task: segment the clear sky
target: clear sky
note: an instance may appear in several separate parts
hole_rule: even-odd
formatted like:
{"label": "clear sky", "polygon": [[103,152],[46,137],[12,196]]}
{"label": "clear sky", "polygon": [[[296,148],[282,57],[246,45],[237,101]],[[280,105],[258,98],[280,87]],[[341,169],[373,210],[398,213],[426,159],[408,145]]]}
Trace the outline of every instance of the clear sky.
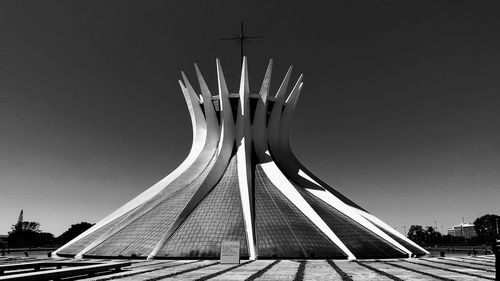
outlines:
{"label": "clear sky", "polygon": [[40,221],[42,230],[59,235],[71,225],[82,221],[96,222],[171,172],[188,153],[191,140],[189,115],[177,82],[183,69],[195,83],[193,61],[198,63],[211,89],[216,90],[215,58],[221,58],[230,89],[238,91],[239,47],[231,42],[217,40],[238,33],[240,21],[244,20],[250,34],[266,36],[248,45],[250,90],[258,91],[269,58],[274,58],[273,91],[277,88],[288,66],[294,64],[294,80],[303,72],[305,86],[294,117],[292,145],[298,157],[310,170],[358,204],[399,230],[412,224],[450,226],[489,213],[500,214],[500,5],[495,1],[251,1],[0,1],[0,234],[6,234],[23,208],[26,220]]}

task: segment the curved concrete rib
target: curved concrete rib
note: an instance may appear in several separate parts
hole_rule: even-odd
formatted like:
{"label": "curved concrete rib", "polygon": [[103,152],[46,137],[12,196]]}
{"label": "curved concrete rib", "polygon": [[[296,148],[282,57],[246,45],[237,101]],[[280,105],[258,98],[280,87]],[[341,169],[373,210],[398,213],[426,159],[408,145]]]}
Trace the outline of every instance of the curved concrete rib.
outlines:
{"label": "curved concrete rib", "polygon": [[284,78],[276,95],[274,103],[270,114],[268,123],[267,128],[267,133],[270,152],[273,158],[275,157],[274,153],[280,151],[279,142],[280,137],[279,133],[281,117],[282,110],[285,98],[285,94],[293,67],[290,66]]}
{"label": "curved concrete rib", "polygon": [[235,137],[235,127],[233,119],[233,115],[229,100],[229,94],[224,76],[222,70],[219,59],[216,60],[217,68],[220,104],[221,108],[221,139],[218,147],[219,151],[216,161],[205,179],[194,195],[184,208],[173,224],[167,232],[162,240],[166,242],[195,209],[198,205],[215,186],[223,175],[229,163],[234,145]]}
{"label": "curved concrete rib", "polygon": [[[109,245],[129,240],[115,240],[114,235],[130,234],[129,230],[143,222],[142,217],[150,211],[158,211],[157,207],[166,207],[174,221],[169,220],[160,226],[149,223],[145,228],[162,237],[157,241],[152,238],[148,239],[147,251],[142,250],[141,254],[148,255],[148,259],[154,258],[184,222],[211,191],[215,188],[225,172],[232,156],[236,156],[238,182],[249,255],[252,260],[258,256],[256,244],[254,182],[255,165],[260,165],[262,170],[274,186],[327,237],[351,259],[357,258],[318,214],[305,199],[311,194],[337,210],[396,248],[410,255],[418,249],[429,253],[377,218],[367,212],[311,173],[295,156],[290,143],[290,132],[291,120],[303,87],[301,74],[287,98],[286,93],[291,74],[292,66],[287,72],[275,97],[269,98],[269,90],[273,61],[270,60],[261,86],[255,109],[250,108],[250,95],[248,77],[247,57],[243,57],[238,108],[234,115],[229,99],[229,93],[219,60],[216,61],[217,69],[220,113],[216,112],[209,89],[197,65],[195,64],[196,73],[200,87],[201,98],[196,92],[184,73],[179,84],[187,104],[192,122],[193,136],[192,145],[188,155],[181,165],[166,177],[100,221],[94,226],[56,251],[55,255],[76,242],[100,229],[116,219],[120,219],[120,223],[116,224],[87,245],[76,257],[81,257],[92,249],[91,256],[102,251],[106,252]],[[170,209],[169,205],[159,205],[174,192],[184,188],[191,188],[186,194],[193,194],[187,203],[179,208]],[[126,252],[126,246],[117,246],[116,254]],[[254,110],[252,120],[250,110]]]}
{"label": "curved concrete rib", "polygon": [[285,152],[291,151],[290,140],[289,142],[290,137],[289,137],[291,118],[295,110],[295,107],[303,85],[302,81],[303,75],[301,74],[295,84],[283,107],[282,112],[280,123],[279,134],[279,146],[280,148],[279,152]]}
{"label": "curved concrete rib", "polygon": [[323,190],[305,189],[310,193],[353,220],[363,227],[369,230],[373,233],[402,251],[411,256],[412,252],[386,234],[364,217],[359,214],[354,208],[346,204],[331,193],[327,191]]}
{"label": "curved concrete rib", "polygon": [[286,174],[295,182],[304,187],[318,189],[324,189],[321,185],[312,183],[312,182],[301,177],[295,169],[295,164],[296,160],[291,150],[289,142],[289,128],[290,118],[293,113],[295,104],[302,88],[302,74],[297,81],[285,104],[285,97],[284,92],[278,94],[272,110],[268,126],[269,142],[272,157],[283,171]]}
{"label": "curved concrete rib", "polygon": [[[180,179],[183,180],[188,180],[189,184],[201,174],[203,170],[209,163],[216,152],[219,141],[220,133],[219,135],[220,128],[214,107],[212,101],[212,96],[197,65],[194,64],[203,99],[203,105],[208,131],[205,147],[204,155],[200,155],[200,161],[205,165],[200,165],[198,169],[192,173],[193,179]],[[168,230],[157,243],[149,255],[148,254],[148,259],[152,259],[161,249],[163,245],[169,237]],[[185,75],[182,75],[189,90],[191,90],[194,94],[194,90]]]}
{"label": "curved concrete rib", "polygon": [[[126,219],[117,227],[111,229],[97,239],[76,256],[81,257],[87,252],[99,245],[107,239],[133,223],[139,218],[154,208],[160,203],[161,199],[166,197],[189,184],[195,180],[209,164],[216,150],[219,135],[215,129],[214,131],[207,131],[205,139],[203,140],[201,152],[197,155],[195,161],[183,171],[173,180],[166,186],[156,194],[157,195],[142,204],[147,204],[147,208],[142,209],[136,212],[130,213]],[[203,114],[198,96],[189,82],[185,74],[181,72],[186,87],[180,83],[183,93],[184,90],[190,99],[192,107],[196,108],[195,115],[197,117],[195,126],[201,126],[196,130],[207,130],[207,120]],[[205,112],[214,112],[214,110],[210,111],[211,104],[204,104]],[[209,119],[212,123],[217,121],[215,115]]]}
{"label": "curved concrete rib", "polygon": [[301,186],[304,187],[316,189],[324,189],[321,185],[312,181],[304,179],[295,168],[297,161],[291,149],[289,141],[290,122],[295,108],[296,102],[300,94],[303,85],[302,81],[303,75],[300,75],[285,103],[282,106],[282,113],[280,117],[278,135],[278,144],[274,145],[275,149],[272,149],[272,154],[279,166],[281,170],[295,182]]}
{"label": "curved concrete rib", "polygon": [[272,160],[269,154],[268,142],[266,126],[267,120],[267,107],[269,90],[271,79],[273,61],[272,58],[269,62],[262,84],[259,94],[259,98],[255,109],[253,122],[252,125],[252,139],[255,151],[256,154],[260,163],[265,163]]}
{"label": "curved concrete rib", "polygon": [[346,254],[348,259],[350,260],[357,259],[354,255],[336,235],[300,194],[295,188],[293,184],[289,182],[287,178],[273,161],[260,165],[266,175],[276,188],[285,196],[313,223],[342,251]]}
{"label": "curved concrete rib", "polygon": [[294,154],[290,145],[290,126],[292,117],[299,97],[302,90],[303,85],[302,81],[303,75],[300,76],[283,106],[282,113],[280,117],[279,138],[278,145],[275,145],[276,149],[273,152],[273,156],[281,169],[295,182],[299,185],[303,187],[317,189],[324,189],[322,185],[320,184],[307,174],[306,175],[299,172],[306,169],[303,166],[297,159]]}
{"label": "curved concrete rib", "polygon": [[[100,221],[98,223],[57,250],[54,254],[56,254],[77,241],[96,231],[110,222],[120,217],[154,197],[159,193],[167,186],[174,181],[194,163],[203,150],[207,135],[207,128],[204,115],[200,107],[200,102],[198,98],[194,93],[190,93],[180,80],[178,81],[187,105],[190,115],[193,132],[192,146],[188,155],[180,166],[163,179],[133,199],[106,217]],[[89,245],[82,251],[76,255],[77,258],[90,249],[92,245],[98,245],[94,242],[100,242],[104,239],[98,239]],[[99,237],[101,238],[108,237],[112,230],[110,230]]]}
{"label": "curved concrete rib", "polygon": [[301,74],[287,99],[285,103],[284,109],[282,111],[279,136],[280,138],[280,145],[283,145],[282,149],[285,150],[291,148],[290,143],[290,128],[291,118],[295,112],[295,108],[303,86],[302,80],[304,76]]}
{"label": "curved concrete rib", "polygon": [[367,212],[362,210],[354,210],[357,211],[357,212],[375,225],[396,236],[427,254],[431,254],[426,250],[424,249],[420,246],[397,231],[393,228],[385,223],[381,220]]}
{"label": "curved concrete rib", "polygon": [[[212,96],[206,83],[197,65],[198,64],[194,64],[201,92],[203,98],[203,102],[205,111],[205,115],[207,123],[207,130],[215,134],[219,133],[220,128],[218,120],[217,115],[213,106],[212,100]],[[207,141],[211,141],[214,140],[219,141],[219,136],[211,138],[207,138]]]}
{"label": "curved concrete rib", "polygon": [[293,152],[290,143],[290,132],[291,120],[295,110],[299,96],[303,87],[302,78],[303,76],[301,75],[295,85],[284,106],[279,124],[280,124],[279,133],[279,144],[275,146],[279,149],[273,153],[273,158],[277,159],[280,167],[288,176],[300,186],[313,189],[326,189],[332,193],[345,203],[362,210],[362,208],[358,205],[324,182],[308,170],[297,158]]}
{"label": "curved concrete rib", "polygon": [[249,255],[250,260],[256,259],[254,227],[253,193],[253,176],[251,156],[251,122],[250,118],[249,89],[247,58],[244,56],[242,65],[239,94],[239,102],[236,122],[237,134],[236,142],[237,148],[237,170],[243,215],[244,219],[248,245]]}

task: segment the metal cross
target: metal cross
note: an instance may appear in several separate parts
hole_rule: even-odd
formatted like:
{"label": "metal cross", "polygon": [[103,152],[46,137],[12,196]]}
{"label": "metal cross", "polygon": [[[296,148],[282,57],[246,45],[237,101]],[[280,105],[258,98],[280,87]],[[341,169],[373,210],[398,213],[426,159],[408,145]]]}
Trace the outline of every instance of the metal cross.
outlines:
{"label": "metal cross", "polygon": [[229,38],[223,38],[219,40],[236,40],[240,41],[238,42],[240,46],[241,63],[243,62],[244,52],[244,46],[246,45],[251,41],[248,39],[264,38],[264,36],[250,36],[249,33],[244,30],[244,24],[245,23],[241,22],[241,27],[240,34],[236,34]]}

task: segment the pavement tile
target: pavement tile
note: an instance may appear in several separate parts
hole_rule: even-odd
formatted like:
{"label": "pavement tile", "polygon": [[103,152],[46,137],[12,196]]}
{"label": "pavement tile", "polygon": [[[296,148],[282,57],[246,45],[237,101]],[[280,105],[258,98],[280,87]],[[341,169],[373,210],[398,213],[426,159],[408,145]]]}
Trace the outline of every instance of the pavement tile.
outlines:
{"label": "pavement tile", "polygon": [[[472,274],[477,275],[482,277],[495,278],[495,273],[493,272],[486,272],[482,270],[474,269],[465,267],[458,265],[441,264],[436,262],[427,260],[419,259],[412,259],[411,262],[420,264],[425,266],[429,266],[441,268],[444,270],[451,270]],[[471,265],[471,267],[477,267],[472,265]]]}
{"label": "pavement tile", "polygon": [[169,264],[175,264],[175,260],[167,260],[169,261],[163,260],[154,260],[150,261],[140,262],[134,263],[125,269],[136,269],[140,268],[141,269],[145,269],[154,268],[160,266],[165,266]]}
{"label": "pavement tile", "polygon": [[163,280],[181,280],[190,281],[198,279],[202,277],[222,271],[235,266],[238,264],[217,264],[212,266],[185,273],[178,275],[165,279]]}
{"label": "pavement tile", "polygon": [[[494,280],[494,256],[469,257],[465,256],[458,256],[441,258],[425,258],[351,261],[341,260],[334,261],[337,266],[355,281],[362,280],[374,281],[391,280],[390,278],[376,271],[379,270],[402,280],[420,281],[425,280],[438,280],[442,278],[457,281],[488,280]],[[132,265],[117,273],[105,274],[78,280],[85,280],[102,281],[114,279],[129,281],[145,281],[154,278],[162,280],[194,280],[220,272],[227,269],[232,269],[210,279],[216,281],[236,281],[245,280],[264,268],[275,262],[275,260],[257,260],[252,262],[244,261],[241,266],[234,268],[236,264],[219,264],[217,260],[131,260]],[[304,274],[304,280],[326,280],[339,281],[343,279],[326,260],[306,260]],[[281,260],[256,280],[294,280],[302,260]],[[18,263],[36,261],[32,259],[16,258],[17,259],[1,258],[0,263]],[[169,275],[182,272],[189,271],[168,278]],[[75,260],[71,259],[67,261],[80,262],[86,260]],[[91,261],[111,261],[94,259]],[[370,266],[374,269],[367,268],[362,265]]]}
{"label": "pavement tile", "polygon": [[332,281],[343,280],[332,267],[324,260],[308,260],[305,269],[304,280],[311,281],[317,280]]}
{"label": "pavement tile", "polygon": [[297,272],[300,262],[292,260],[283,260],[277,264],[270,269],[265,273],[257,280],[261,281],[274,280],[293,280]]}
{"label": "pavement tile", "polygon": [[390,265],[383,262],[361,262],[379,270],[392,275],[398,278],[405,280],[413,281],[414,279],[415,281],[422,280],[436,280],[432,278],[431,277],[414,272],[399,268]]}
{"label": "pavement tile", "polygon": [[495,255],[491,254],[492,255],[487,255],[475,256],[475,258],[483,259],[487,260],[491,260],[494,261],[495,259]]}
{"label": "pavement tile", "polygon": [[430,259],[427,261],[432,262],[444,264],[451,264],[455,265],[459,267],[471,267],[485,270],[486,271],[495,271],[494,264],[483,263],[474,261],[470,261],[452,258],[446,258],[444,259]]}
{"label": "pavement tile", "polygon": [[[399,265],[405,267],[422,272],[428,273],[442,277],[457,281],[465,281],[478,280],[478,278],[453,272],[447,271],[443,269],[438,269],[429,267],[422,264],[417,264],[405,262],[391,262]],[[430,279],[427,280],[435,280],[435,279],[431,277],[426,277]],[[421,274],[425,277],[427,275]],[[414,260],[413,258],[412,261]]]}
{"label": "pavement tile", "polygon": [[248,278],[260,270],[264,268],[270,264],[274,262],[274,260],[257,260],[247,264],[218,276],[217,276],[209,280],[220,281],[239,281],[244,280]]}
{"label": "pavement tile", "polygon": [[451,256],[453,257],[449,257],[439,258],[442,259],[448,259],[465,261],[470,262],[479,262],[487,264],[494,264],[495,260],[495,259],[490,260],[488,259],[479,259],[472,256],[471,257],[467,256]]}
{"label": "pavement tile", "polygon": [[373,271],[372,271],[367,268],[360,265],[355,262],[347,261],[341,260],[343,261],[334,261],[337,266],[343,271],[349,275],[355,281],[364,281],[368,280],[373,281],[383,281],[392,280],[388,278]]}
{"label": "pavement tile", "polygon": [[[212,260],[206,260],[198,262],[194,262],[190,261],[181,260],[174,262],[177,264],[172,264],[172,266],[165,268],[130,276],[126,276],[127,274],[134,273],[134,271],[130,271],[121,273],[123,275],[125,275],[125,277],[118,279],[125,281],[141,281],[164,276],[186,270],[192,269],[197,267],[216,263]],[[96,279],[87,279],[90,280],[101,280],[109,276],[103,276],[102,278]],[[161,268],[163,266],[158,264],[157,268]],[[142,269],[139,271],[143,271]],[[149,271],[150,269],[146,270]]]}

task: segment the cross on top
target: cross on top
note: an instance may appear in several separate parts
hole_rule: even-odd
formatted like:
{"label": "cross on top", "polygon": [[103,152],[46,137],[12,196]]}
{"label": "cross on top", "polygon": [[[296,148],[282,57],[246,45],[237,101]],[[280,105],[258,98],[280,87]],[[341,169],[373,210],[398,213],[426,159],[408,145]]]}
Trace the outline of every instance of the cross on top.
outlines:
{"label": "cross on top", "polygon": [[241,24],[240,34],[236,34],[229,38],[223,38],[219,40],[239,40],[238,44],[240,45],[240,60],[241,64],[243,62],[244,52],[244,46],[248,44],[251,41],[248,39],[264,38],[264,36],[250,36],[249,33],[244,30],[244,24],[242,21]]}

